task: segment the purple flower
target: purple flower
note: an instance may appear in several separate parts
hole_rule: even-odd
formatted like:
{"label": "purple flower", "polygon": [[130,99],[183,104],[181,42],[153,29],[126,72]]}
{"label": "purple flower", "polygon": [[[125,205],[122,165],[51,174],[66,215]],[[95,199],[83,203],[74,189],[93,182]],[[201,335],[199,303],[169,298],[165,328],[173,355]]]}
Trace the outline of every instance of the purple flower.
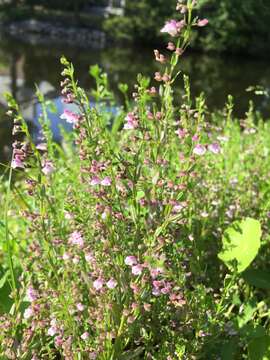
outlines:
{"label": "purple flower", "polygon": [[206,152],[206,149],[204,145],[198,144],[194,147],[193,152],[193,153],[199,156],[203,156]]}
{"label": "purple flower", "polygon": [[220,153],[221,149],[220,150],[220,145],[218,143],[215,143],[208,145],[209,152],[210,151],[215,154],[216,154]]}
{"label": "purple flower", "polygon": [[60,118],[65,120],[69,123],[74,124],[74,125],[78,123],[80,115],[79,117],[79,115],[72,112],[68,110],[64,110],[64,112],[60,117]]}
{"label": "purple flower", "polygon": [[97,290],[101,290],[103,286],[104,282],[102,278],[97,278],[99,279],[96,279],[93,283],[94,288]]}
{"label": "purple flower", "polygon": [[101,185],[106,186],[111,186],[111,178],[107,176],[108,177],[106,177],[101,181]]}
{"label": "purple flower", "polygon": [[106,284],[109,289],[114,289],[117,285],[117,283],[112,277]]}
{"label": "purple flower", "polygon": [[205,26],[209,23],[208,19],[205,18],[205,19],[198,20],[197,26],[198,25],[200,27],[204,27]]}
{"label": "purple flower", "polygon": [[138,276],[136,275],[141,275],[143,269],[142,265],[138,264],[133,266],[132,267],[132,274]]}
{"label": "purple flower", "polygon": [[78,245],[76,246],[83,247],[84,245],[84,240],[82,236],[81,232],[77,231],[75,231],[70,235],[69,240],[69,242],[73,245]]}
{"label": "purple flower", "polygon": [[124,261],[126,265],[131,266],[135,265],[136,263],[137,265],[137,258],[134,256],[128,256],[124,259],[126,260]]}

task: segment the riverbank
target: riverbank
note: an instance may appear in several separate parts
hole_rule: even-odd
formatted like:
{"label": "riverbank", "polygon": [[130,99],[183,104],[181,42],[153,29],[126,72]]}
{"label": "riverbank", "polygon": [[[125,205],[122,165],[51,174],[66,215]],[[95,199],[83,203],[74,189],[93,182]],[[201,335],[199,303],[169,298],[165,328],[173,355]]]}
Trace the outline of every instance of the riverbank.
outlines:
{"label": "riverbank", "polygon": [[105,48],[106,38],[105,34],[102,30],[74,26],[66,27],[59,23],[54,24],[50,22],[33,19],[28,20],[16,21],[6,23],[2,23],[2,27],[0,24],[0,31],[5,35],[32,45],[39,44],[65,44],[80,47],[89,47],[99,49]]}

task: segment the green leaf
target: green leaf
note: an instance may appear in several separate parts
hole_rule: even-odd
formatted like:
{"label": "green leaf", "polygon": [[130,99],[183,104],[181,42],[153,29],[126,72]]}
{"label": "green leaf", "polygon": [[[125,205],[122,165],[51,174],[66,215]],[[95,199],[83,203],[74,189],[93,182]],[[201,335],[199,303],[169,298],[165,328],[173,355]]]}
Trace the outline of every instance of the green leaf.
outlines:
{"label": "green leaf", "polygon": [[266,332],[263,326],[259,325],[254,326],[256,325],[250,323],[248,324],[247,324],[240,329],[240,335],[246,339],[249,340],[251,340],[255,338],[258,338],[266,336]]}
{"label": "green leaf", "polygon": [[220,352],[221,358],[223,360],[230,360],[235,359],[236,354],[238,349],[238,339],[233,339],[229,341],[227,341],[222,345],[221,350],[221,354]]}
{"label": "green leaf", "polygon": [[226,230],[222,239],[223,245],[223,250],[217,255],[226,265],[229,269],[233,270],[232,262],[236,261],[237,265],[237,269],[238,273],[244,271],[250,264],[256,256],[260,247],[261,229],[260,222],[256,220],[251,218],[247,218],[247,219],[240,221],[235,222]]}
{"label": "green leaf", "polygon": [[254,286],[258,288],[265,289],[270,289],[270,272],[268,271],[256,269],[248,269],[243,273],[243,277],[246,282],[250,285]]}
{"label": "green leaf", "polygon": [[6,282],[8,278],[9,274],[9,270],[7,270],[0,280],[0,289],[2,289]]}
{"label": "green leaf", "polygon": [[270,337],[268,336],[263,336],[265,337],[261,337],[253,339],[248,345],[248,355],[249,355],[248,359],[251,360],[270,360]]}

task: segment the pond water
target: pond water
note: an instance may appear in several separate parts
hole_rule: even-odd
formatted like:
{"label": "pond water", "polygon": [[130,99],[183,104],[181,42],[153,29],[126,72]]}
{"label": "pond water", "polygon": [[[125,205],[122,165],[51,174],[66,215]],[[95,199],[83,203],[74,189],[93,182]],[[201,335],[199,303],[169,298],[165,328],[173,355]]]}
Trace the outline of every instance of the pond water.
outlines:
{"label": "pond water", "polygon": [[[59,95],[59,89],[61,66],[58,60],[62,54],[71,59],[75,66],[80,85],[88,89],[94,84],[88,74],[89,66],[97,63],[108,73],[111,87],[115,92],[120,104],[122,100],[117,88],[119,82],[129,83],[131,92],[138,72],[151,76],[157,71],[157,65],[153,58],[152,49],[147,49],[124,47],[108,47],[102,50],[80,48],[74,47],[39,45],[31,45],[18,41],[5,38],[0,41],[0,162],[5,162],[9,155],[11,142],[11,124],[5,116],[6,107],[3,95],[4,91],[10,91],[22,106],[25,118],[32,124],[34,130],[37,123],[37,117],[40,111],[39,106],[34,100],[35,84],[39,86],[46,96],[55,102],[58,114],[52,114],[53,129],[57,139],[59,135],[57,128],[59,120],[59,115],[62,111],[62,105]],[[235,110],[238,116],[243,116],[248,106],[248,102],[252,95],[246,92],[246,88],[252,85],[262,85],[270,90],[270,63],[264,60],[240,58],[235,58],[228,56],[203,55],[198,53],[185,54],[181,64],[184,72],[190,76],[194,95],[204,91],[207,96],[207,103],[210,109],[222,109],[226,100],[227,94],[232,94],[235,98],[236,106]],[[253,97],[257,106],[266,116],[270,116],[270,102],[262,97]],[[180,78],[178,87],[182,87],[182,82]]]}

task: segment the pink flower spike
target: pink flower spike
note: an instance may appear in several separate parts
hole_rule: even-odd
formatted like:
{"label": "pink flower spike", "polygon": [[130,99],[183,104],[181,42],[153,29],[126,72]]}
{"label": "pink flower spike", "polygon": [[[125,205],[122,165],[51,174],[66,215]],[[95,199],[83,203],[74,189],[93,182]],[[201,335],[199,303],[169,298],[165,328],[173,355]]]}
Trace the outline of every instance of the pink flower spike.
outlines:
{"label": "pink flower spike", "polygon": [[60,117],[60,118],[65,120],[69,123],[73,124],[77,124],[77,123],[79,120],[79,115],[76,114],[68,110],[64,110],[64,112]]}
{"label": "pink flower spike", "polygon": [[106,284],[109,289],[114,289],[117,285],[117,283],[112,277]]}
{"label": "pink flower spike", "polygon": [[101,185],[106,186],[111,186],[111,178],[107,176],[108,177],[106,177],[101,181]]}
{"label": "pink flower spike", "polygon": [[100,182],[101,182],[99,177],[95,176],[91,179],[90,184],[91,186],[95,186],[100,184]]}
{"label": "pink flower spike", "polygon": [[209,152],[210,151],[215,154],[216,154],[220,153],[221,149],[220,150],[220,145],[218,143],[215,143],[208,145]]}
{"label": "pink flower spike", "polygon": [[203,156],[206,152],[206,149],[204,145],[198,144],[194,147],[193,152],[193,153],[199,156]]}
{"label": "pink flower spike", "polygon": [[126,260],[124,261],[126,265],[131,266],[136,265],[137,263],[137,258],[134,256],[128,256],[124,259]]}
{"label": "pink flower spike", "polygon": [[97,278],[99,279],[96,279],[93,283],[94,288],[98,291],[102,289],[104,283],[102,278]]}
{"label": "pink flower spike", "polygon": [[167,21],[165,25],[161,30],[162,33],[167,33],[171,35],[173,37],[177,36],[179,27],[177,21],[172,19],[173,20]]}
{"label": "pink flower spike", "polygon": [[143,269],[142,265],[138,264],[133,266],[132,267],[132,274],[136,276],[141,275]]}
{"label": "pink flower spike", "polygon": [[205,26],[209,23],[208,19],[204,18],[206,19],[198,20],[197,26],[198,25],[200,27],[204,27]]}

